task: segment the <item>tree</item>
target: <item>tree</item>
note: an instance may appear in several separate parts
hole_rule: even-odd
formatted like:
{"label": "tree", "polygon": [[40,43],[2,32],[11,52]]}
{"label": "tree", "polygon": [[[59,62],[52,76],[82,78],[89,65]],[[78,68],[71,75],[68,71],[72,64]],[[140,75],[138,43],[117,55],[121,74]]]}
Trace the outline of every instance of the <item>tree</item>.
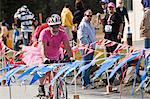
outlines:
{"label": "tree", "polygon": [[[53,13],[57,13],[60,14],[64,6],[65,2],[68,2],[71,6],[71,11],[74,11],[74,6],[75,0],[0,0],[0,20],[1,22],[2,18],[6,18],[9,22],[12,22],[14,14],[17,10],[19,8],[23,5],[27,5],[31,12],[33,12],[37,17],[39,13],[42,13],[43,14],[43,18],[44,20]],[[83,0],[84,3],[86,7],[86,9],[91,8],[94,13],[94,14],[98,12],[99,12],[100,8],[98,2],[100,0]]]}

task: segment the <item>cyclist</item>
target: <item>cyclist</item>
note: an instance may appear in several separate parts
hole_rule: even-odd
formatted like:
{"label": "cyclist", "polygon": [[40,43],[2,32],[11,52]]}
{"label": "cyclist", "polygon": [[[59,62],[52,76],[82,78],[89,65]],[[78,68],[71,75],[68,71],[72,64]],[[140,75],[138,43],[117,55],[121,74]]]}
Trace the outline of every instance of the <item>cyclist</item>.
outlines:
{"label": "cyclist", "polygon": [[[47,22],[49,26],[50,27],[48,27],[41,31],[39,38],[39,42],[42,46],[41,52],[42,56],[44,62],[49,63],[51,62],[49,61],[55,61],[62,60],[64,57],[62,52],[62,48],[60,46],[63,41],[64,47],[64,48],[67,52],[68,57],[70,58],[72,57],[72,53],[71,48],[69,44],[69,38],[67,34],[68,33],[66,33],[60,28],[61,24],[61,19],[59,15],[57,14],[52,14],[47,21]],[[45,96],[44,84],[45,78],[46,77],[42,77],[40,80],[40,84],[38,89],[39,93],[39,95]]]}

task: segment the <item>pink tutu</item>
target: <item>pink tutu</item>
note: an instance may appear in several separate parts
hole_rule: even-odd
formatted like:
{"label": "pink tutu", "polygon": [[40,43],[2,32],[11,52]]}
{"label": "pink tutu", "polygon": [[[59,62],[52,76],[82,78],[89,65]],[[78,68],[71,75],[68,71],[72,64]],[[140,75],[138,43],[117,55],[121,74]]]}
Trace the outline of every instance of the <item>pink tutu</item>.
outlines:
{"label": "pink tutu", "polygon": [[[42,48],[38,45],[37,47],[31,46],[23,46],[22,49],[23,53],[24,52],[22,61],[23,60],[26,64],[27,65],[37,65],[42,64],[43,60],[42,62],[43,58],[42,60],[41,49]],[[64,57],[63,49],[60,47],[59,52],[60,50],[60,57],[57,57],[55,60],[63,59]]]}
{"label": "pink tutu", "polygon": [[36,47],[32,46],[23,46],[22,49],[23,53],[24,51],[23,60],[26,64],[27,65],[35,65],[42,64],[42,58],[41,51],[41,47],[39,46]]}

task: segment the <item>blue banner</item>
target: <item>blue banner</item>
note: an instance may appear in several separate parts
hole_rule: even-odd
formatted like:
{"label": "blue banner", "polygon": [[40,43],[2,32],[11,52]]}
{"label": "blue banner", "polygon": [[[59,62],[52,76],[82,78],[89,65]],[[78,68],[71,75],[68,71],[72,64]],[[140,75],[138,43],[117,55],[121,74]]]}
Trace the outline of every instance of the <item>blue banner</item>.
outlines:
{"label": "blue banner", "polygon": [[109,76],[109,79],[111,79],[118,70],[128,62],[133,60],[135,58],[140,55],[141,52],[136,52],[132,53],[132,54],[129,58],[125,59],[124,60],[124,61],[117,65],[114,69]]}
{"label": "blue banner", "polygon": [[99,71],[98,69],[95,73],[95,75],[92,79],[93,81],[98,77],[104,72],[108,69],[112,67],[117,60],[121,58],[121,56],[119,55],[115,55],[117,56],[113,56],[108,58],[101,64],[100,65]]}

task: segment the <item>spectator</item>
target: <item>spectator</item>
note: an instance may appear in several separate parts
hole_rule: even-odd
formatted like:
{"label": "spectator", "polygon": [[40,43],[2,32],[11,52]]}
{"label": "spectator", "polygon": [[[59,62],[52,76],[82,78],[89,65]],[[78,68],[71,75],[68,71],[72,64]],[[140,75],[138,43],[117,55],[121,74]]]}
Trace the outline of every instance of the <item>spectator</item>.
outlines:
{"label": "spectator", "polygon": [[[103,28],[104,34],[105,32],[104,38],[106,39],[120,43],[121,41],[122,31],[123,27],[123,23],[121,17],[118,13],[115,12],[115,4],[111,2],[108,4],[108,13],[106,15],[104,19]],[[106,47],[107,56],[111,55],[110,54],[110,53],[114,53],[113,52],[117,46],[118,45],[115,45],[111,47]]]}
{"label": "spectator", "polygon": [[23,44],[26,46],[28,46],[30,42],[31,38],[31,35],[33,31],[32,23],[33,25],[34,14],[31,12],[29,10],[26,5],[23,5],[22,7],[18,9],[14,16],[15,20],[19,19],[21,22],[21,31],[23,35]]}
{"label": "spectator", "polygon": [[[121,33],[124,33],[125,21],[125,16],[128,22],[128,26],[130,23],[129,18],[127,10],[124,6],[124,2],[121,0],[119,1],[119,5],[116,9],[116,12],[119,13],[122,19],[123,23],[123,30],[121,31],[123,32]],[[124,34],[122,34],[122,39],[123,37],[123,35]]]}
{"label": "spectator", "polygon": [[141,2],[143,6],[144,10],[144,15],[143,19],[141,23],[140,29],[141,35],[141,37],[144,37],[145,48],[150,48],[150,0],[142,0],[142,2]]}
{"label": "spectator", "polygon": [[19,45],[23,44],[22,37],[18,29],[17,28],[17,24],[13,23],[12,25],[13,31],[13,48],[15,51],[19,51],[20,49]]}
{"label": "spectator", "polygon": [[[63,41],[64,47],[66,50],[69,58],[72,57],[72,53],[71,48],[69,44],[69,40],[68,36],[64,31],[60,29],[61,23],[61,19],[59,15],[57,14],[52,14],[52,16],[47,20],[47,24],[48,22],[49,27],[44,29],[40,34],[39,38],[39,42],[42,43],[42,50],[41,50],[43,61],[46,63],[51,63],[49,62],[54,61],[63,60],[64,56],[63,57],[62,48],[61,50],[60,46]],[[40,80],[39,91],[39,95],[45,95],[44,84],[45,77],[42,77]]]}
{"label": "spectator", "polygon": [[4,43],[6,46],[7,44],[7,40],[9,36],[9,32],[7,27],[5,23],[3,21],[1,27],[1,32],[0,37]]}
{"label": "spectator", "polygon": [[102,8],[102,12],[101,13],[97,13],[98,21],[98,23],[101,23],[99,24],[103,23],[103,20],[107,12],[107,8],[109,1],[107,0],[101,0],[99,1],[100,5],[100,8]]}
{"label": "spectator", "polygon": [[33,20],[33,24],[34,30],[39,26],[41,25],[41,24],[37,18],[36,18]]}
{"label": "spectator", "polygon": [[77,28],[79,25],[81,21],[84,16],[84,8],[82,0],[76,0],[75,5],[75,12],[74,13],[73,24],[75,24],[73,28],[73,39],[77,44]]}
{"label": "spectator", "polygon": [[66,32],[69,36],[69,40],[72,40],[73,38],[72,30],[73,24],[73,15],[69,8],[71,6],[67,3],[66,3],[61,13],[62,25],[63,26],[64,26],[65,33]]}
{"label": "spectator", "polygon": [[[96,44],[90,45],[96,41],[96,33],[95,29],[90,22],[91,22],[92,16],[92,11],[90,10],[86,10],[84,14],[84,16],[78,28],[77,34],[79,41],[81,45],[86,46],[86,45],[90,48],[95,49],[95,45]],[[90,81],[90,72],[92,68],[91,66],[90,68],[89,68],[86,70],[82,72],[82,89],[91,88]],[[84,65],[85,65],[89,63],[90,63],[91,59],[92,61],[93,59],[94,52],[87,54],[87,51],[83,50],[81,50],[82,59],[85,61]]]}
{"label": "spectator", "polygon": [[107,8],[109,1],[110,0],[101,0],[100,3],[102,7],[103,11],[103,13],[107,13]]}
{"label": "spectator", "polygon": [[[123,24],[121,17],[118,13],[115,12],[115,4],[113,2],[109,2],[111,3],[108,3],[108,9],[107,7],[108,11],[107,14],[105,16],[103,26],[103,30],[105,34],[104,37],[106,39],[117,42],[117,43],[121,43],[121,38],[122,34]],[[113,52],[116,48],[118,44],[115,44],[115,45],[107,47],[106,45],[107,58],[108,57],[109,57],[112,52],[113,54]],[[109,87],[112,85],[115,78],[116,77],[114,77],[110,79],[110,85]],[[120,72],[120,71],[121,70],[117,71]],[[103,81],[105,81],[104,79]]]}
{"label": "spectator", "polygon": [[2,20],[2,24],[3,22],[9,31],[11,28],[11,21],[12,23],[11,18],[4,17]]}

